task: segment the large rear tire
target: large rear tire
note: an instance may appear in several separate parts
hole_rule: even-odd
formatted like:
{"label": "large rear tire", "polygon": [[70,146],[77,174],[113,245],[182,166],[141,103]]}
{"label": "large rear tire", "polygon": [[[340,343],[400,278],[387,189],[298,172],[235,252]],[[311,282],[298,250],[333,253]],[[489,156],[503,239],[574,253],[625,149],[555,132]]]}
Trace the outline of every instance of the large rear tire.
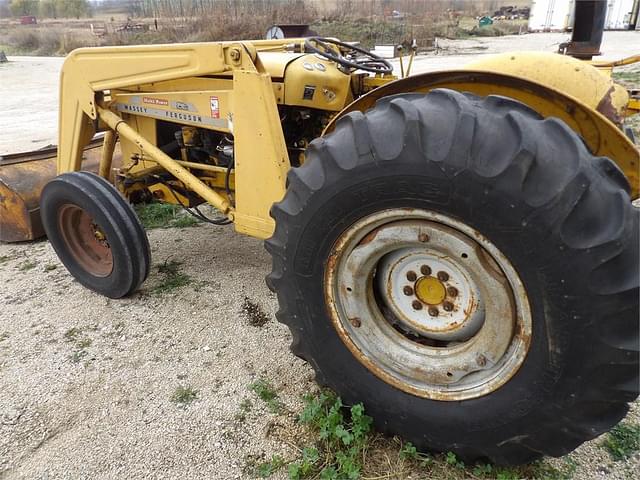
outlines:
{"label": "large rear tire", "polygon": [[80,284],[110,298],[120,298],[133,293],[148,276],[150,265],[150,248],[145,231],[131,206],[115,188],[103,178],[90,172],[73,172],[60,175],[49,182],[43,190],[41,197],[41,215],[44,228],[48,238],[61,261]]}
{"label": "large rear tire", "polygon": [[304,166],[291,170],[286,197],[271,210],[277,226],[266,246],[273,259],[273,270],[266,280],[280,300],[279,320],[289,326],[293,338],[292,351],[314,367],[319,383],[333,388],[348,403],[363,401],[380,431],[402,436],[423,450],[453,451],[466,460],[485,458],[499,464],[520,464],[545,455],[560,456],[611,428],[626,415],[628,403],[638,396],[639,210],[632,206],[625,177],[610,159],[593,157],[578,136],[559,119],[544,119],[521,103],[498,96],[481,98],[448,90],[436,90],[426,94],[407,94],[384,98],[366,113],[352,112],[340,120],[332,133],[311,143]]}

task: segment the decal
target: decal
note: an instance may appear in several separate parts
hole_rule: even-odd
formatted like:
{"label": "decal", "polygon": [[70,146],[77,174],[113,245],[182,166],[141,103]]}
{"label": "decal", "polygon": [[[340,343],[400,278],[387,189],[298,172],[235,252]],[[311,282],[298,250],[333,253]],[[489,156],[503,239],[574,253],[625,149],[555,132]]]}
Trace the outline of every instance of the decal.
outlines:
{"label": "decal", "polygon": [[215,128],[228,128],[228,122],[223,119],[210,118],[196,113],[177,112],[137,105],[132,105],[125,103],[116,103],[115,105],[118,111],[128,113],[140,115],[159,119],[161,120],[185,122],[200,125],[204,125]]}
{"label": "decal", "polygon": [[210,101],[211,117],[214,118],[220,118],[219,103],[219,98],[216,96],[212,96],[210,97]]}
{"label": "decal", "polygon": [[149,97],[143,97],[143,103],[155,105],[166,106],[169,104],[168,100],[159,98]]}

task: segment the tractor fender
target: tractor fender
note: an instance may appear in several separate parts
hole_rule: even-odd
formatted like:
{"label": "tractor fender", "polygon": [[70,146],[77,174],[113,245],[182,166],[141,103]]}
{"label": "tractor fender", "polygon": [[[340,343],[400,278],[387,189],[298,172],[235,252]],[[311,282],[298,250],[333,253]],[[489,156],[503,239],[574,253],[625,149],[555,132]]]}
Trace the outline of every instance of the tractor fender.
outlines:
{"label": "tractor fender", "polygon": [[[592,93],[582,93],[583,97],[590,97],[581,99],[563,92],[576,92],[575,82],[585,82],[589,79],[584,72],[593,73],[588,69],[574,70],[575,75],[571,75],[563,86],[556,81],[553,85],[546,85],[538,81],[513,74],[484,70],[482,66],[471,69],[449,70],[421,74],[394,81],[375,89],[348,105],[331,120],[324,130],[323,135],[331,132],[339,118],[352,111],[365,111],[373,106],[377,100],[383,97],[411,92],[424,93],[437,88],[443,88],[472,93],[480,96],[497,95],[508,97],[520,101],[534,110],[544,117],[555,117],[562,120],[582,137],[593,154],[608,157],[614,161],[626,176],[631,186],[631,198],[637,198],[640,192],[640,176],[638,172],[640,163],[640,151],[614,122],[615,119],[608,118],[594,106],[600,103]],[[587,65],[578,61],[581,66]]]}

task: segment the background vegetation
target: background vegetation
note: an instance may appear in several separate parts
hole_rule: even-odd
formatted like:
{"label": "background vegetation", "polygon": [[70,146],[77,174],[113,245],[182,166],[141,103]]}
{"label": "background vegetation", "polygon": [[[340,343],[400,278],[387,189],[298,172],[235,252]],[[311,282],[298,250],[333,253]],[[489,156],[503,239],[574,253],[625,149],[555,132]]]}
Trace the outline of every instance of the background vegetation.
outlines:
{"label": "background vegetation", "polygon": [[[526,25],[526,21],[518,20],[497,22],[489,28],[478,28],[476,19],[478,15],[491,14],[504,4],[529,4],[521,0],[499,0],[481,1],[459,0],[201,0],[109,0],[93,3],[83,0],[0,0],[0,48],[9,54],[63,55],[75,48],[86,46],[208,41],[264,38],[268,26],[280,23],[310,23],[312,30],[321,35],[335,36],[348,41],[360,41],[363,45],[408,43],[415,38],[420,48],[428,48],[436,37],[456,38],[469,35],[498,35],[516,33]],[[37,25],[20,25],[20,16],[37,15]]]}

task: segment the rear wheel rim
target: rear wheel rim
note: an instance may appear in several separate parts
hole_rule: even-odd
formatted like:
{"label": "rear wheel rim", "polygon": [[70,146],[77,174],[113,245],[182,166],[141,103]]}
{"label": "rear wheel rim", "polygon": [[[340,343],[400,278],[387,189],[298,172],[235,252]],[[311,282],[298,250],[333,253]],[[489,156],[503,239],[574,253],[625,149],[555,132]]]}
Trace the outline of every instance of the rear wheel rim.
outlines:
{"label": "rear wheel rim", "polygon": [[335,243],[326,266],[324,282],[324,295],[333,325],[342,341],[363,365],[382,380],[408,393],[426,398],[453,401],[479,397],[491,393],[506,383],[522,365],[531,341],[531,313],[525,289],[516,271],[506,257],[485,237],[471,227],[449,216],[424,210],[395,209],[378,212],[360,220],[342,234]]}
{"label": "rear wheel rim", "polygon": [[69,252],[80,267],[92,275],[98,277],[107,277],[113,271],[113,255],[106,236],[100,227],[86,211],[76,205],[70,204],[63,204],[58,211],[58,226],[63,240]]}

